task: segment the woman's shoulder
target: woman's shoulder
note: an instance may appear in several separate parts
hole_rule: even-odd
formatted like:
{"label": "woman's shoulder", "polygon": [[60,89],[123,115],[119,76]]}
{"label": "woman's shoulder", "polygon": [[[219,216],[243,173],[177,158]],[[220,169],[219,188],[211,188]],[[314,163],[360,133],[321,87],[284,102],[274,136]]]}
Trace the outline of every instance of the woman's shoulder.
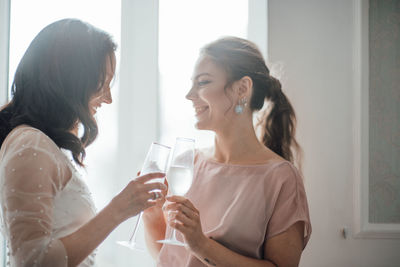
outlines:
{"label": "woman's shoulder", "polygon": [[56,144],[52,141],[53,140],[40,130],[36,128],[26,125],[20,125],[12,130],[8,135],[4,141],[2,147],[3,153],[8,152],[10,153],[24,150],[41,151],[54,155],[60,152],[60,150]]}
{"label": "woman's shoulder", "polygon": [[282,186],[296,187],[300,184],[303,184],[303,177],[300,171],[292,162],[285,160],[277,162],[271,164],[270,169],[268,173],[268,179],[266,179],[268,182],[274,184]]}
{"label": "woman's shoulder", "polygon": [[[22,125],[15,128],[9,133],[1,147],[0,154],[1,169],[5,171],[12,170],[17,170],[24,169],[24,171],[29,173],[33,177],[39,170],[41,174],[48,173],[55,183],[59,185],[64,184],[68,181],[71,176],[72,172],[69,165],[69,161],[65,154],[59,148],[47,135],[38,129],[27,125]],[[15,176],[12,172],[8,177],[13,177]]]}
{"label": "woman's shoulder", "polygon": [[213,155],[214,149],[213,147],[202,147],[204,148],[199,148],[195,149],[194,161],[196,165],[197,164],[202,163],[200,162],[207,163]]}
{"label": "woman's shoulder", "polygon": [[280,171],[289,170],[294,166],[290,162],[280,157],[267,157],[263,158],[261,157],[256,160],[249,160],[238,163],[224,163],[216,161],[213,157],[214,151],[214,147],[205,147],[207,148],[196,149],[195,154],[195,158],[198,160],[204,161],[208,163],[213,164],[220,166],[224,166],[230,168],[239,168],[243,169],[247,168],[252,171],[258,169],[265,173],[269,170]]}

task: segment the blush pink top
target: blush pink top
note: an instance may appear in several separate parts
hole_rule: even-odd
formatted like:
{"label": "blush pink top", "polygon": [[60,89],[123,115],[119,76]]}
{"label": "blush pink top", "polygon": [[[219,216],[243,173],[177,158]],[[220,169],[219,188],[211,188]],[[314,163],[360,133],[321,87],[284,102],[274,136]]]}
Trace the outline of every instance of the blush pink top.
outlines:
{"label": "blush pink top", "polygon": [[[304,248],[308,242],[311,232],[311,227],[307,200],[302,178],[299,171],[288,161],[274,162],[258,165],[235,165],[219,163],[209,159],[201,152],[196,152],[194,178],[191,188],[186,195],[200,212],[201,223],[204,234],[230,249],[242,255],[258,259],[263,259],[264,243],[269,239],[285,231],[296,222],[303,221],[305,226],[304,235]],[[206,266],[185,248],[172,245],[164,245],[161,250],[157,267],[195,267]],[[171,229],[167,227],[167,237],[171,233]],[[178,235],[178,239],[182,240],[182,236]]]}

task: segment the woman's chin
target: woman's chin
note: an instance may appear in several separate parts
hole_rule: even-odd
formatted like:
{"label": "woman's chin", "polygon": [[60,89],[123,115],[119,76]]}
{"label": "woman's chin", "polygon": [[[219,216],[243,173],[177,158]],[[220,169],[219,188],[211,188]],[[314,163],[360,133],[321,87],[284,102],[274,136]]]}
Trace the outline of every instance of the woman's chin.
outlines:
{"label": "woman's chin", "polygon": [[210,130],[210,127],[207,127],[207,124],[201,121],[197,121],[195,124],[195,128],[198,130]]}

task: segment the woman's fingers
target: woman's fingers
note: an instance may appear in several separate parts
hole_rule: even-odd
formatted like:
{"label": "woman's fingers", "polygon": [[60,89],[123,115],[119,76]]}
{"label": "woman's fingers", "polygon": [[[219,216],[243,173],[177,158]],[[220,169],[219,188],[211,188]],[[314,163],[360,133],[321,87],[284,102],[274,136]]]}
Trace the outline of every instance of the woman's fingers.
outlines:
{"label": "woman's fingers", "polygon": [[165,198],[170,202],[174,202],[179,203],[198,213],[199,213],[197,209],[195,207],[190,201],[190,200],[184,197],[180,196],[169,196]]}
{"label": "woman's fingers", "polygon": [[186,243],[191,249],[195,249],[199,246],[199,242],[206,239],[206,238],[202,230],[199,211],[195,208],[193,204],[187,198],[180,196],[173,196],[165,198],[170,202],[162,208],[168,212],[168,217],[167,221],[170,226],[183,234]]}
{"label": "woman's fingers", "polygon": [[172,226],[170,227],[174,228],[180,232],[185,235],[188,232],[189,228],[183,224],[178,221],[172,220],[168,222],[169,226]]}
{"label": "woman's fingers", "polygon": [[180,222],[172,220],[168,220],[167,223],[169,226],[177,230],[184,235],[185,235],[186,232],[184,227]]}
{"label": "woman's fingers", "polygon": [[137,193],[135,194],[136,202],[141,202],[146,203],[144,202],[149,202],[157,204],[157,201],[164,198],[163,194],[159,191],[143,191],[139,193]]}
{"label": "woman's fingers", "polygon": [[164,201],[164,195],[167,188],[165,184],[157,182],[148,182],[153,179],[166,177],[164,173],[151,173],[139,177],[131,181],[117,196],[113,198],[113,204],[115,204],[115,209],[120,213],[122,218],[126,219],[136,215],[141,211],[157,205],[161,207]]}
{"label": "woman's fingers", "polygon": [[195,219],[198,219],[199,215],[197,211],[191,209],[184,205],[180,203],[169,203],[165,206],[164,210],[169,211],[176,211],[181,212],[187,216],[187,217]]}
{"label": "woman's fingers", "polygon": [[196,220],[192,217],[190,217],[185,214],[181,212],[176,212],[172,211],[168,217],[169,221],[173,221],[177,220],[178,221],[182,224],[189,227],[192,227],[197,225],[197,220]]}
{"label": "woman's fingers", "polygon": [[164,210],[168,211],[169,215],[168,217],[170,222],[176,220],[180,222],[182,224],[188,227],[192,227],[196,228],[196,226],[200,224],[200,219],[199,212],[195,209],[193,205],[190,201],[183,197],[176,197],[178,198],[172,197],[168,197],[169,200],[175,200],[180,202],[175,202],[169,203],[165,205]]}

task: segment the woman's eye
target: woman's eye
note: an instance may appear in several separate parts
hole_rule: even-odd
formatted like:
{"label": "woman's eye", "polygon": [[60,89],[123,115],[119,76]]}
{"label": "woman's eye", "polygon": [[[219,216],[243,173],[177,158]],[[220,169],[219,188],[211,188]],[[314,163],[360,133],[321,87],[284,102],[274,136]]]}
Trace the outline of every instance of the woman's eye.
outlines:
{"label": "woman's eye", "polygon": [[198,84],[199,86],[203,86],[211,82],[211,81],[206,80],[204,81],[199,81]]}

